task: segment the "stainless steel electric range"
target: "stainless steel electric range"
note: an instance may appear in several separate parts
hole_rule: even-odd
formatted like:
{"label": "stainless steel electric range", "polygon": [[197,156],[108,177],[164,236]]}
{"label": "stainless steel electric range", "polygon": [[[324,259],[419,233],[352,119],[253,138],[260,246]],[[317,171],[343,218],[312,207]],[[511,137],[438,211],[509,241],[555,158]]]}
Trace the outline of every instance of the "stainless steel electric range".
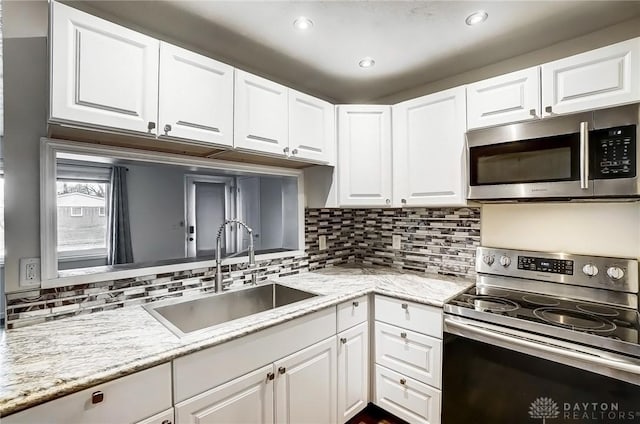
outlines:
{"label": "stainless steel electric range", "polygon": [[[537,418],[553,418],[563,422],[640,422],[640,333],[638,261],[634,259],[598,257],[568,254],[510,250],[480,247],[477,252],[476,268],[477,276],[476,286],[445,304],[445,333],[443,383],[443,422],[508,423],[533,422]],[[553,404],[546,417],[535,413],[536,401]],[[620,414],[613,414],[611,409],[616,409]]]}

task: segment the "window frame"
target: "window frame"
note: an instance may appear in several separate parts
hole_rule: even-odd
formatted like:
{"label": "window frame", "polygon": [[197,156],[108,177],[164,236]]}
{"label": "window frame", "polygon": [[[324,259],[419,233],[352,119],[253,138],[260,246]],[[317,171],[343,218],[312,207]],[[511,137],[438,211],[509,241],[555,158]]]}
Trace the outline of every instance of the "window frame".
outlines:
{"label": "window frame", "polygon": [[[303,258],[305,254],[305,224],[304,220],[305,198],[304,171],[300,169],[279,167],[180,155],[176,154],[52,139],[43,136],[40,147],[40,172],[41,270],[41,288],[54,288],[87,283],[165,273],[178,272],[193,269],[215,267],[215,260],[192,261],[187,258],[179,262],[168,264],[141,264],[134,266],[107,266],[59,271],[57,249],[57,204],[56,200],[57,162],[58,155],[67,158],[80,155],[97,157],[106,164],[114,163],[115,160],[123,160],[179,166],[192,168],[194,172],[198,170],[213,170],[224,173],[263,176],[294,177],[297,184],[297,208],[294,215],[297,223],[296,249],[274,253],[256,254],[256,260],[267,260],[285,258]],[[222,259],[222,266],[246,262],[246,257],[232,257]]]}
{"label": "window frame", "polygon": [[[70,216],[73,217],[83,217],[83,213],[84,209],[83,207],[75,207],[71,206],[70,209]],[[80,212],[76,214],[74,213],[74,209],[79,209],[80,211]]]}

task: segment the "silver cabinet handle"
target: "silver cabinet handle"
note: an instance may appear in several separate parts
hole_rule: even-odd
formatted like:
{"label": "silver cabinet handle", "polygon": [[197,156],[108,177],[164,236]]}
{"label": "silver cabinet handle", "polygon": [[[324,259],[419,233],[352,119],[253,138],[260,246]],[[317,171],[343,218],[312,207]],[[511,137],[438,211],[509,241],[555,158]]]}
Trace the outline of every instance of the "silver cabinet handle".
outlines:
{"label": "silver cabinet handle", "polygon": [[408,310],[408,304],[406,303],[402,303],[401,305],[402,309],[407,310]]}
{"label": "silver cabinet handle", "polygon": [[154,129],[156,128],[156,123],[151,121],[149,122],[148,123],[148,127],[147,125],[148,131],[149,132],[150,132]]}
{"label": "silver cabinet handle", "polygon": [[289,147],[285,147],[284,149],[283,147],[283,151],[286,155],[289,151]]}
{"label": "silver cabinet handle", "polygon": [[407,200],[403,198],[402,200],[401,198],[401,203],[404,204],[408,203],[407,202]]}
{"label": "silver cabinet handle", "polygon": [[386,199],[385,202],[388,206],[389,205],[391,204],[391,200],[390,199]]}
{"label": "silver cabinet handle", "polygon": [[406,340],[407,336],[407,333],[405,332],[401,332],[400,335],[401,338],[405,338]]}
{"label": "silver cabinet handle", "polygon": [[588,122],[580,122],[580,183],[581,189],[588,189],[589,169],[589,126]]}
{"label": "silver cabinet handle", "polygon": [[267,381],[271,381],[275,379],[275,374],[273,372],[269,372],[266,379]]}
{"label": "silver cabinet handle", "polygon": [[399,382],[400,382],[401,385],[406,385],[406,380],[407,379],[401,378]]}
{"label": "silver cabinet handle", "polygon": [[173,423],[169,420],[163,420],[161,424],[171,424]]}
{"label": "silver cabinet handle", "polygon": [[166,124],[164,127],[164,129],[165,135],[169,135],[167,134],[172,130],[172,126],[170,124]]}
{"label": "silver cabinet handle", "polygon": [[359,306],[359,302],[357,301],[355,301],[351,304],[355,307],[358,307]]}
{"label": "silver cabinet handle", "polygon": [[552,106],[546,106],[545,108],[545,112],[549,113],[553,113]]}
{"label": "silver cabinet handle", "polygon": [[535,117],[537,116],[536,109],[530,109],[529,113],[530,113],[531,116]]}
{"label": "silver cabinet handle", "polygon": [[294,148],[291,152],[293,156],[294,155],[298,154],[298,149]]}
{"label": "silver cabinet handle", "polygon": [[346,344],[347,342],[347,338],[340,338],[340,342],[343,344]]}
{"label": "silver cabinet handle", "polygon": [[95,391],[97,392],[93,392],[91,396],[91,402],[92,404],[96,404],[101,403],[104,399],[104,393],[101,391]]}
{"label": "silver cabinet handle", "polygon": [[286,372],[286,368],[284,367],[279,367],[278,372],[281,374],[285,374]]}

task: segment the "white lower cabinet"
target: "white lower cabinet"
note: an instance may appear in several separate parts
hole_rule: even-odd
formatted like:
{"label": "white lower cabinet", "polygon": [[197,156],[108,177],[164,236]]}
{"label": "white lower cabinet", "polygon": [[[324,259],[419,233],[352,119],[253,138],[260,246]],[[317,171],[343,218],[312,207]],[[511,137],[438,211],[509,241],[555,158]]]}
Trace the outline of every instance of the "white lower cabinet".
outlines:
{"label": "white lower cabinet", "polygon": [[364,322],[356,326],[342,332],[338,336],[338,387],[337,391],[338,399],[338,421],[344,423],[350,419],[367,406],[369,399],[369,331],[368,322]]}
{"label": "white lower cabinet", "polygon": [[407,421],[412,424],[433,424],[440,423],[441,392],[434,388],[379,365],[376,365],[376,404],[380,407]]}
{"label": "white lower cabinet", "polygon": [[137,424],[173,424],[174,420],[174,407],[143,420],[136,423]]}
{"label": "white lower cabinet", "polygon": [[243,424],[248,423],[265,424],[274,422],[274,398],[273,385],[274,377],[272,364],[252,372],[176,405],[176,423],[214,423]]}
{"label": "white lower cabinet", "polygon": [[337,378],[336,339],[333,337],[283,359],[275,363],[276,372],[275,387],[276,407],[275,416],[278,423],[298,424],[309,423],[336,423]]}
{"label": "white lower cabinet", "polygon": [[[90,388],[43,404],[9,416],[1,419],[2,424],[35,423],[60,424],[79,423],[137,423],[172,424],[171,364],[167,363]],[[155,418],[158,413],[165,413],[167,417],[160,420]]]}

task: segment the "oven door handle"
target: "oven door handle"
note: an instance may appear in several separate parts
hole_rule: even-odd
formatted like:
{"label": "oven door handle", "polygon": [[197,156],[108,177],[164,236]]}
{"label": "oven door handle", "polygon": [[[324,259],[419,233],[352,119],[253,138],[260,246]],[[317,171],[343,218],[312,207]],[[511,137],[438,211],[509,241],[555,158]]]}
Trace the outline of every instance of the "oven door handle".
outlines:
{"label": "oven door handle", "polygon": [[463,318],[446,316],[444,320],[445,332],[503,347],[509,349],[570,365],[638,384],[640,380],[640,362],[635,363],[630,360],[609,358],[552,344],[534,340],[514,334],[481,327]]}

